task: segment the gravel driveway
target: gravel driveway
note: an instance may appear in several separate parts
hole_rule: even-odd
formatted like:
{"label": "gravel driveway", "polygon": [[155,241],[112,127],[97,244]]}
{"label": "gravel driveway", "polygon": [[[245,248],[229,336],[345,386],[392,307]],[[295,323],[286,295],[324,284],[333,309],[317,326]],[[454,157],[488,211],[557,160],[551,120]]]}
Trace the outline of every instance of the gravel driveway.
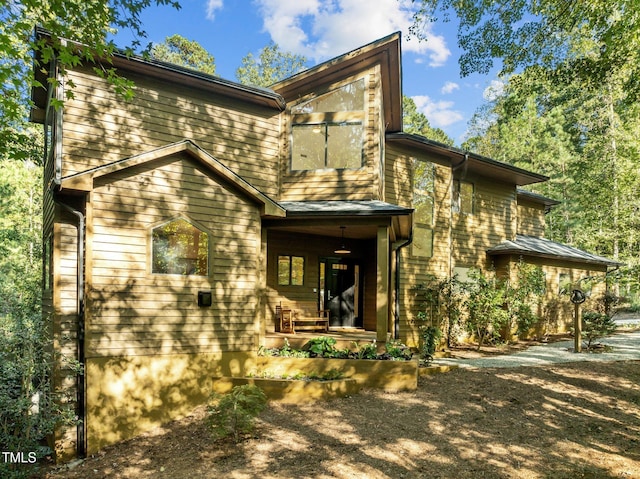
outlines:
{"label": "gravel driveway", "polygon": [[508,355],[470,359],[438,358],[433,361],[433,365],[457,365],[462,368],[508,368],[524,366],[536,366],[583,361],[611,361],[640,360],[640,331],[618,333],[601,339],[597,342],[612,348],[607,352],[585,353],[573,353],[574,344],[573,340],[551,343],[532,347],[527,350]]}

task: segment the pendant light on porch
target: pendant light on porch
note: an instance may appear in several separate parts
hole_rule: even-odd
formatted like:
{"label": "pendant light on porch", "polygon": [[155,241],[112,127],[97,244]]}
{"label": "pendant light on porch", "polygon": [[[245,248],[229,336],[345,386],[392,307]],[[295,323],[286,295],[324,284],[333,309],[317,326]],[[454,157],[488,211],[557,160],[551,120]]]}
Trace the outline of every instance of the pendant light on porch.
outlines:
{"label": "pendant light on porch", "polygon": [[346,249],[344,238],[344,231],[346,227],[344,226],[340,226],[340,227],[342,231],[341,239],[341,243],[339,247],[335,250],[334,251],[335,254],[350,254],[351,250],[347,248]]}

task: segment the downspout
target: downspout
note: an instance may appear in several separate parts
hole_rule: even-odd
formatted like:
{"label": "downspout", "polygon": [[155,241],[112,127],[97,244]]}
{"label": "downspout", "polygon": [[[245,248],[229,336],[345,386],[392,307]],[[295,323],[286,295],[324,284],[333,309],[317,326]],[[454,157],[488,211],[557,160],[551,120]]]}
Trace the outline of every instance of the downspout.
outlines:
{"label": "downspout", "polygon": [[395,279],[394,292],[395,296],[394,307],[394,333],[393,337],[397,340],[400,339],[400,302],[399,298],[400,288],[400,273],[401,259],[400,250],[408,246],[412,243],[413,235],[411,230],[409,238],[394,249],[395,255]]}
{"label": "downspout", "polygon": [[[84,369],[86,359],[85,350],[85,299],[84,294],[85,288],[84,269],[85,247],[85,215],[80,211],[64,203],[60,197],[62,170],[62,148],[63,110],[61,109],[55,113],[53,121],[53,131],[52,138],[54,142],[53,149],[54,172],[49,187],[54,203],[69,212],[77,218],[77,277],[76,294],[77,298],[76,311],[77,316],[76,335],[76,359]],[[86,411],[85,388],[86,384],[84,370],[76,376],[77,399],[77,412],[79,420],[77,427],[77,452],[80,457],[86,457]],[[59,86],[49,93],[45,124],[48,125],[48,116],[52,114],[50,102],[52,96],[59,99],[64,97],[64,83],[61,81]],[[57,61],[54,56],[50,72],[53,78],[59,78],[59,73]]]}
{"label": "downspout", "polygon": [[[86,359],[85,350],[85,288],[84,269],[85,247],[85,215],[80,211],[62,202],[58,196],[59,188],[56,188],[53,195],[54,202],[61,207],[76,217],[78,222],[77,231],[77,303],[76,308],[77,312],[76,347],[76,359],[80,365],[84,368]],[[85,457],[86,453],[86,437],[85,432],[86,424],[85,375],[84,370],[76,375],[77,401],[77,411],[79,420],[77,427],[77,450],[79,457]]]}

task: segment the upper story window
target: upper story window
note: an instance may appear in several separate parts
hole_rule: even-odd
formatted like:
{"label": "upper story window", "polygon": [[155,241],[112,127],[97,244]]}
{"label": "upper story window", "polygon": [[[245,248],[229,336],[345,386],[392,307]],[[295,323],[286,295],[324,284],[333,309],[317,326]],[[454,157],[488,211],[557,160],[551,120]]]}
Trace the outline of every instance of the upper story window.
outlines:
{"label": "upper story window", "polygon": [[205,232],[183,219],[175,219],[154,228],[151,233],[152,249],[152,273],[159,274],[191,275],[208,276],[209,239],[209,235]]}
{"label": "upper story window", "polygon": [[435,167],[432,163],[415,160],[414,163],[414,181],[413,196],[414,218],[414,229],[412,247],[412,254],[415,256],[426,257],[433,257],[433,237],[434,215],[434,201]]}
{"label": "upper story window", "polygon": [[365,79],[360,79],[329,92],[295,106],[291,109],[292,121],[292,147],[291,170],[346,169],[356,169],[361,167],[363,162],[363,148],[365,109]]}
{"label": "upper story window", "polygon": [[469,215],[474,214],[474,187],[473,183],[455,180],[453,185],[452,206],[453,213],[460,213]]}

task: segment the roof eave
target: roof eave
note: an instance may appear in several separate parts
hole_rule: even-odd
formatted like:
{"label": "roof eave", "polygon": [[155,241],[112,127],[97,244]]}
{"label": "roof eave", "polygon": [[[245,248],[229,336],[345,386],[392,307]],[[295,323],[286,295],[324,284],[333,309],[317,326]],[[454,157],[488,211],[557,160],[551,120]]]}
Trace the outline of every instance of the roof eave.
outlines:
{"label": "roof eave", "polygon": [[282,96],[271,90],[238,83],[178,66],[173,64],[156,60],[148,60],[138,57],[127,56],[123,53],[119,52],[114,55],[113,64],[119,69],[129,71],[162,80],[175,82],[185,86],[223,95],[233,98],[280,111],[284,111],[286,103]]}
{"label": "roof eave", "polygon": [[526,199],[543,205],[548,208],[554,206],[559,205],[561,202],[557,200],[535,193],[518,188],[517,193],[518,198],[522,197]]}
{"label": "roof eave", "polygon": [[458,169],[465,167],[473,173],[488,177],[497,177],[502,180],[511,182],[518,186],[526,185],[548,181],[549,177],[529,171],[479,155],[416,135],[400,132],[395,133],[387,133],[386,140],[391,143],[395,143],[406,148],[414,148],[430,154],[434,154],[449,161],[449,165]]}
{"label": "roof eave", "polygon": [[510,255],[527,256],[550,259],[566,261],[583,264],[587,264],[611,267],[617,267],[625,265],[619,262],[604,260],[600,261],[595,259],[579,258],[571,256],[550,254],[517,248],[503,248],[505,249],[494,250],[488,249],[486,253],[490,256],[501,256]]}
{"label": "roof eave", "polygon": [[[273,90],[238,83],[165,62],[145,59],[139,56],[128,55],[123,50],[117,50],[111,59],[113,65],[118,69],[141,74],[145,76],[160,80],[169,81],[189,87],[222,95],[280,111],[284,111],[286,104],[284,98]],[[43,110],[46,106],[46,95],[33,90],[32,95],[35,105],[31,113],[31,119],[35,122],[44,122],[44,115]],[[35,30],[35,35],[40,38],[51,38],[51,33],[37,26]],[[47,85],[46,79],[40,69],[35,68],[36,75],[40,75],[40,83]],[[81,44],[68,40],[68,44]],[[45,91],[41,87],[37,91]]]}

